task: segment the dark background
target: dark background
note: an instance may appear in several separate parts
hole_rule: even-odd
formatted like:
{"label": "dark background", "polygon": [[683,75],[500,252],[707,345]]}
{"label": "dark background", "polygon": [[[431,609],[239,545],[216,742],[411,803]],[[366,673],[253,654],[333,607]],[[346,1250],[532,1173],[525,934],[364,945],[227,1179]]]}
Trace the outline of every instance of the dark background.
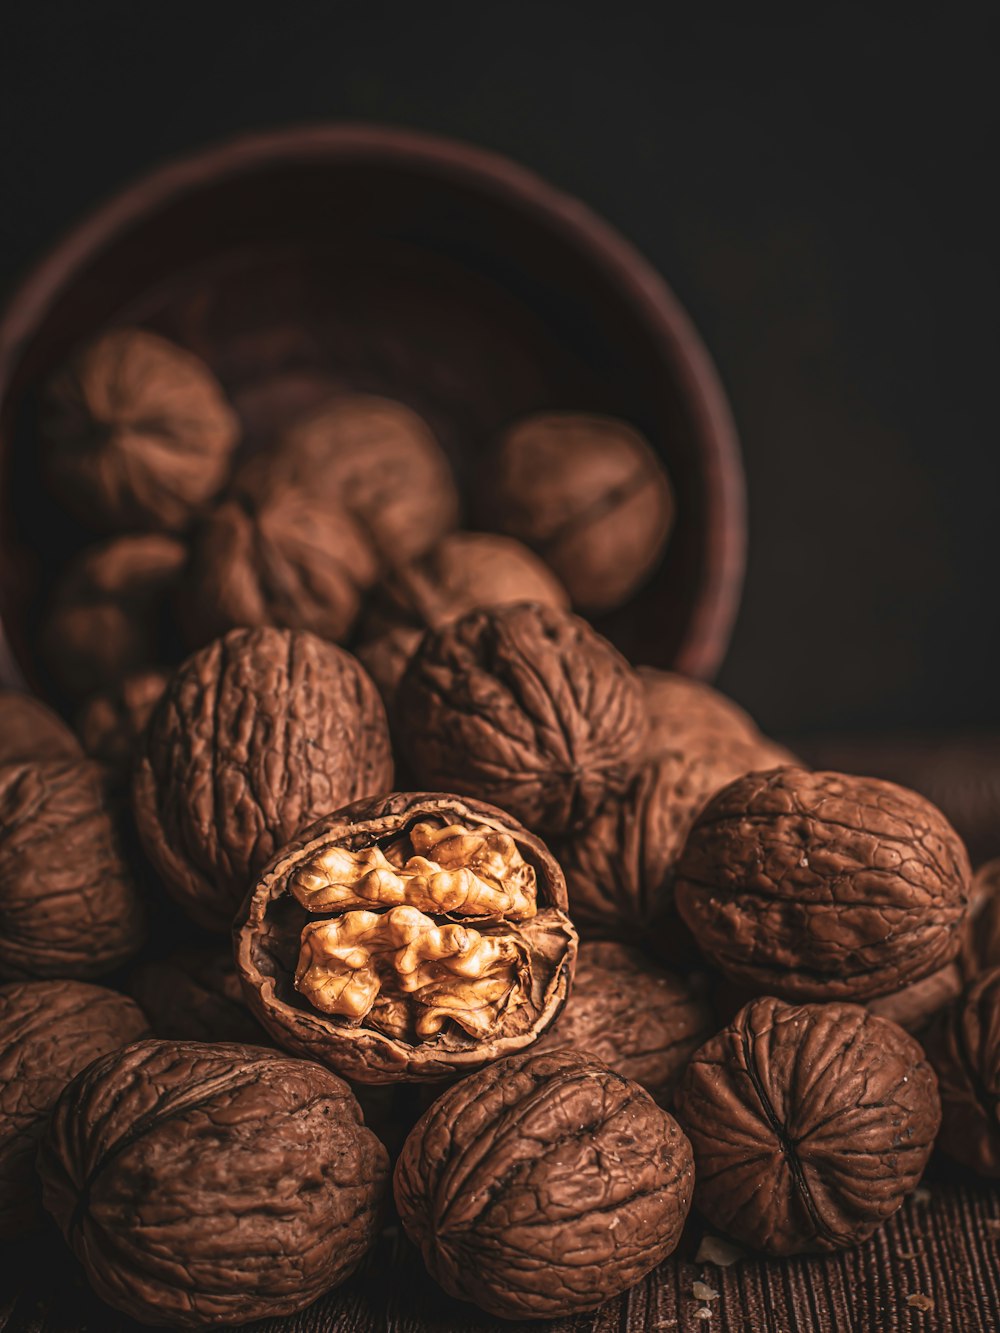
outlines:
{"label": "dark background", "polygon": [[253,127],[343,117],[399,123],[471,139],[515,157],[595,206],[639,246],[663,272],[699,326],[731,395],[749,473],[751,548],[743,610],[720,681],[772,730],[957,727],[1000,722],[997,511],[1000,477],[995,388],[998,359],[995,50],[981,18],[949,8],[934,18],[880,18],[869,5],[809,6],[801,19],[722,18],[651,3],[275,3],[0,0],[0,128],[4,145],[0,218],[0,298],[69,223],[147,166],[170,154]]}

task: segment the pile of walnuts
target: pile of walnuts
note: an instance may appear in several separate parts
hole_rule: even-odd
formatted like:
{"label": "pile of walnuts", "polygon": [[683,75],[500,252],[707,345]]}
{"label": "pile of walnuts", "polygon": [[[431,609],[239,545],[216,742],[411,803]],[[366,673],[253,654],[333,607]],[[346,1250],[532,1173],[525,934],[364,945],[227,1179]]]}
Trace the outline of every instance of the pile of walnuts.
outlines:
{"label": "pile of walnuts", "polygon": [[674,514],[671,486],[650,445],[625,422],[566,412],[536,414],[503,430],[488,459],[489,532],[460,531],[457,483],[429,427],[408,406],[352,392],[322,398],[248,452],[222,386],[195,356],[144,330],[116,330],[88,345],[47,388],[40,427],[52,492],[102,539],[59,574],[42,620],[38,651],[85,741],[30,696],[0,693],[0,1235],[15,1236],[51,1214],[103,1299],[141,1321],[188,1328],[291,1314],[345,1279],[372,1247],[392,1206],[436,1281],[451,1295],[513,1320],[584,1313],[634,1284],[676,1249],[691,1209],[745,1247],[773,1256],[842,1249],[870,1237],[918,1183],[934,1145],[982,1173],[1000,1177],[1000,873],[988,865],[973,880],[965,848],[942,814],[918,794],[882,781],[807,769],[709,685],[631,664],[569,608],[603,613],[632,596],[661,557]]}

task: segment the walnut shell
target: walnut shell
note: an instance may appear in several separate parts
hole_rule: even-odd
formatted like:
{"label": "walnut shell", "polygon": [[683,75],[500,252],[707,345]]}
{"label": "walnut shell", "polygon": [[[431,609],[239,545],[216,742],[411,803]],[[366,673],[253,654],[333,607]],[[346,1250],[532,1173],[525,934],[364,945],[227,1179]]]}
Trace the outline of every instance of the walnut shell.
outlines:
{"label": "walnut shell", "polygon": [[144,916],[109,812],[104,771],[86,760],[47,760],[34,763],[0,765],[0,978],[59,977],[91,978],[109,972],[136,952],[144,937]]}
{"label": "walnut shell", "polygon": [[939,1079],[942,1108],[942,1125],[938,1143],[950,1156],[988,1178],[1000,1178],[1000,968],[994,968],[979,975],[960,998],[937,1021],[926,1038],[927,1051]]}
{"label": "walnut shell", "polygon": [[[710,742],[744,741],[749,744],[765,743],[765,739],[748,713],[732,700],[705,682],[674,673],[640,666],[637,673],[644,691],[649,723],[649,748],[651,754],[667,751],[683,752],[691,748],[703,749]],[[787,751],[771,742],[767,742],[786,757],[773,762],[793,762]]]}
{"label": "walnut shell", "polygon": [[729,977],[761,991],[794,999],[871,999],[898,990],[942,968],[955,957],[969,893],[970,870],[965,848],[943,815],[920,795],[884,781],[785,767],[740,778],[715,795],[695,822],[677,868],[674,899],[704,955]]}
{"label": "walnut shell", "polygon": [[615,649],[580,620],[555,608],[528,603],[471,612],[447,627],[426,633],[400,684],[395,713],[402,752],[417,780],[427,787],[478,796],[502,807],[530,826],[558,835],[587,822],[607,796],[624,790],[640,764],[647,736],[641,688],[632,670]]}
{"label": "walnut shell", "polygon": [[962,990],[962,973],[958,965],[954,962],[896,991],[867,1002],[865,1007],[873,1014],[891,1020],[910,1034],[919,1034],[926,1030],[938,1014],[954,1001]]}
{"label": "walnut shell", "polygon": [[170,673],[159,669],[150,669],[129,675],[113,690],[92,696],[82,707],[76,719],[76,728],[87,754],[104,764],[118,776],[129,774],[137,756],[141,751],[150,718],[170,679]]}
{"label": "walnut shell", "polygon": [[232,1324],[295,1313],[351,1273],[374,1241],[388,1166],[387,1152],[363,1123],[360,1108],[344,1082],[320,1067],[250,1045],[142,1041],[92,1063],[60,1096],[38,1158],[44,1200],[100,1297],[138,1321],[180,1328]]}
{"label": "walnut shell", "polygon": [[187,525],[194,511],[223,486],[238,435],[238,421],[209,368],[195,355],[146,330],[128,328],[109,331],[87,344],[49,386],[41,420],[48,482],[64,506],[91,529],[106,531],[159,529],[179,530]]}
{"label": "walnut shell", "polygon": [[262,867],[303,826],[354,798],[392,787],[392,762],[384,710],[373,684],[352,656],[306,632],[264,628],[235,630],[190,657],[175,674],[154,713],[147,731],[145,753],[137,767],[133,794],[137,827],[147,854],[177,903],[198,923],[215,930],[228,930],[233,914]]}
{"label": "walnut shell", "polygon": [[393,1175],[399,1217],[435,1279],[447,1292],[505,1319],[553,1318],[588,1311],[636,1283],[676,1248],[690,1204],[693,1180],[691,1147],[675,1121],[638,1086],[593,1058],[564,1050],[513,1056],[453,1085],[433,1104],[409,1134]]}
{"label": "walnut shell", "polygon": [[643,1086],[660,1105],[670,1106],[677,1081],[692,1053],[715,1031],[713,1011],[704,996],[686,980],[657,967],[641,951],[613,942],[586,942],[580,945],[570,999],[559,1017],[537,1044],[536,1051],[565,1047],[594,1056],[622,1075]]}
{"label": "walnut shell", "polygon": [[[297,1054],[320,1061],[344,1076],[361,1083],[438,1080],[471,1070],[530,1045],[554,1019],[566,1001],[576,956],[576,934],[566,913],[565,885],[560,869],[543,842],[503,812],[480,802],[441,794],[399,793],[357,802],[313,825],[280,852],[245,901],[234,926],[237,966],[251,1010],[279,1044]],[[435,826],[489,829],[507,835],[531,870],[537,889],[537,910],[527,919],[509,917],[505,911],[486,914],[485,926],[509,929],[527,954],[526,975],[518,1003],[502,1013],[486,1035],[474,1035],[455,1022],[446,1022],[435,1035],[421,1039],[371,1027],[366,1017],[357,1021],[319,1010],[295,985],[303,931],[313,917],[295,893],[297,876],[333,848],[355,850],[392,846],[418,824],[428,822]],[[462,916],[461,910],[433,910],[434,922],[480,921]]]}
{"label": "walnut shell", "polygon": [[664,467],[643,436],[631,426],[614,418],[566,412],[547,412],[527,417],[515,424],[500,439],[485,489],[487,497],[483,507],[488,524],[534,548],[554,570],[577,608],[588,613],[605,613],[624,603],[648,577],[661,558],[674,519],[674,499]]}
{"label": "walnut shell", "polygon": [[153,1033],[160,1038],[188,1041],[233,1042],[255,1045],[271,1045],[268,1036],[249,1012],[230,948],[206,949],[182,949],[162,959],[142,963],[128,974],[126,988],[149,1018]]}
{"label": "walnut shell", "polygon": [[22,691],[0,688],[0,764],[31,762],[37,760],[79,759],[84,756],[79,741],[59,717],[37,699]]}
{"label": "walnut shell", "polygon": [[730,1025],[704,1045],[691,1059],[676,1094],[677,1115],[693,1143],[696,1171],[695,1203],[711,1224],[743,1243],[773,1256],[843,1249],[862,1242],[895,1211],[921,1178],[941,1119],[935,1078],[917,1042],[896,1025],[857,1006],[843,1003],[794,1005],[763,997],[743,1008]]}
{"label": "walnut shell", "polygon": [[0,986],[0,1239],[15,1239],[40,1222],[42,1214],[35,1164],[36,1149],[58,1096],[71,1079],[95,1058],[148,1035],[149,1025],[143,1013],[131,1000],[108,989],[79,982],[57,980],[24,982]]}
{"label": "walnut shell", "polygon": [[970,908],[962,928],[961,960],[962,970],[966,977],[973,978],[979,973],[1000,966],[1000,859],[994,859],[977,868],[972,882]]}

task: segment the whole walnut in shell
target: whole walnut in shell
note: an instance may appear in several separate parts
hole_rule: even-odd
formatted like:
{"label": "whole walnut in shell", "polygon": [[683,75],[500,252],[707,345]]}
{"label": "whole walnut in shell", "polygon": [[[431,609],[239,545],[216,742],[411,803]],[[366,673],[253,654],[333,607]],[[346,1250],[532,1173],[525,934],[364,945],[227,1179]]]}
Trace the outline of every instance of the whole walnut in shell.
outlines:
{"label": "whole walnut in shell", "polygon": [[987,1178],[1000,1178],[1000,968],[994,968],[979,975],[960,998],[937,1021],[924,1042],[938,1077],[942,1104],[942,1122],[939,1143],[950,1156]]}
{"label": "whole walnut in shell", "polygon": [[321,1067],[254,1046],[144,1040],[94,1062],[67,1087],[58,1101],[38,1158],[45,1202],[101,1298],[138,1321],[180,1328],[233,1324],[294,1313],[349,1276],[374,1241],[388,1166],[386,1150],[364,1125],[359,1106],[345,1083]]}
{"label": "whole walnut in shell", "polygon": [[136,952],[144,936],[144,917],[109,810],[103,769],[86,759],[0,765],[0,978],[61,977],[90,978],[109,972]]}
{"label": "whole walnut in shell", "polygon": [[554,570],[577,608],[592,614],[610,611],[627,600],[647,578],[661,558],[673,522],[674,500],[666,471],[644,437],[630,425],[611,417],[565,412],[548,412],[526,417],[507,430],[498,443],[485,489],[484,516],[492,526],[534,548]]}
{"label": "whole walnut in shell", "polygon": [[632,1286],[676,1248],[688,1210],[694,1181],[690,1145],[674,1120],[640,1087],[592,1057],[565,1050],[512,1056],[456,1083],[435,1102],[410,1133],[394,1170],[394,1192],[401,1221],[437,1282],[453,1296],[471,1301],[497,1316],[514,1319],[552,1318],[587,1311]]}
{"label": "whole walnut in shell", "polygon": [[566,1000],[576,955],[576,934],[566,914],[565,886],[560,869],[544,844],[503,812],[481,803],[446,795],[399,793],[356,803],[318,822],[280,852],[241,908],[235,927],[237,965],[252,1012],[281,1045],[361,1083],[440,1080],[525,1048],[552,1022]]}
{"label": "whole walnut in shell", "polygon": [[84,757],[80,743],[63,721],[53,712],[33,696],[18,690],[0,688],[0,765],[38,760],[78,759]]}
{"label": "whole walnut in shell", "polygon": [[186,526],[195,510],[222,488],[238,436],[238,422],[215,377],[199,357],[144,329],[125,328],[110,331],[89,342],[48,385],[41,421],[47,475],[54,494],[80,521],[97,531],[180,530]]}
{"label": "whole walnut in shell", "polygon": [[450,625],[427,633],[400,683],[395,712],[401,750],[417,780],[427,788],[474,795],[493,802],[533,828],[557,834],[582,826],[608,796],[624,790],[641,762],[647,735],[641,688],[632,670],[614,648],[578,618],[551,607],[530,603],[473,611]]}
{"label": "whole walnut in shell", "polygon": [[0,986],[0,1239],[15,1239],[41,1221],[41,1204],[35,1168],[36,1149],[58,1096],[73,1077],[96,1058],[148,1035],[149,1024],[133,1001],[108,989],[74,981],[53,980],[24,982]]}
{"label": "whole walnut in shell", "polygon": [[751,717],[734,701],[706,683],[680,674],[639,666],[637,673],[644,691],[650,727],[649,736],[650,752],[685,751],[692,747],[703,749],[710,745],[742,741],[748,744],[768,745],[783,756],[772,764],[793,762],[785,749],[765,739]]}
{"label": "whole walnut in shell", "polygon": [[566,1047],[595,1056],[620,1074],[643,1086],[660,1105],[670,1106],[675,1085],[691,1055],[716,1029],[711,1008],[704,996],[686,980],[657,967],[639,950],[612,942],[586,942],[580,945],[570,1000],[560,1016],[535,1046],[536,1050]]}
{"label": "whole walnut in shell", "polygon": [[129,973],[126,988],[149,1018],[153,1033],[160,1038],[188,1041],[240,1042],[255,1045],[270,1045],[270,1040],[248,1009],[230,948],[208,949],[182,949],[164,958],[143,963]]}
{"label": "whole walnut in shell", "polygon": [[941,1121],[936,1079],[917,1042],[896,1025],[850,1003],[790,1005],[764,997],[744,1007],[730,1025],[704,1045],[691,1059],[676,1093],[676,1112],[693,1145],[696,1170],[695,1203],[710,1223],[742,1243],[771,1255],[837,1250],[859,1244],[893,1213],[920,1180]]}
{"label": "whole walnut in shell", "polygon": [[885,781],[787,767],[740,777],[713,797],[692,827],[676,872],[675,897],[679,911],[706,957],[729,977],[761,991],[794,999],[871,999],[894,992],[942,968],[956,956],[969,893],[970,871],[964,846],[944,816],[920,795]]}
{"label": "whole walnut in shell", "polygon": [[391,789],[393,769],[384,710],[375,687],[353,657],[307,632],[264,628],[235,630],[193,655],[178,669],[157,706],[146,733],[145,752],[137,767],[133,795],[137,827],[147,854],[175,900],[194,920],[210,929],[228,930],[236,909],[265,863],[306,824],[358,797]]}
{"label": "whole walnut in shell", "polygon": [[980,972],[1000,966],[1000,859],[994,859],[980,866],[974,875],[970,897],[970,909],[962,928],[961,963],[964,974],[971,978]]}
{"label": "whole walnut in shell", "polygon": [[82,707],[76,719],[76,728],[87,754],[105,765],[117,775],[128,774],[141,749],[151,716],[170,679],[170,673],[160,669],[148,669],[126,677],[112,690],[92,696]]}
{"label": "whole walnut in shell", "polygon": [[957,963],[953,962],[935,972],[898,990],[867,1002],[866,1007],[873,1014],[891,1020],[911,1034],[918,1034],[927,1029],[938,1013],[945,1009],[960,993],[962,988],[962,973]]}
{"label": "whole walnut in shell", "polygon": [[83,552],[69,563],[54,589],[40,639],[40,650],[48,673],[61,689],[76,698],[111,687],[130,673],[163,660],[167,654],[167,603],[187,558],[185,545],[164,533],[120,537]]}

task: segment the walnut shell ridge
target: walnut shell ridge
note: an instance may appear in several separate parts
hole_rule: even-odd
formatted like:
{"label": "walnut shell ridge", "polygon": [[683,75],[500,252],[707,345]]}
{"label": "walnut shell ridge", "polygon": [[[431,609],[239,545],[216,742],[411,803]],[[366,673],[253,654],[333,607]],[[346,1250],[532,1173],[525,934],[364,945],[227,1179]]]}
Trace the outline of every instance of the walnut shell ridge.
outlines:
{"label": "walnut shell ridge", "polygon": [[952,1157],[987,1178],[1000,1178],[1000,966],[981,974],[947,1012],[941,1015],[926,1038],[926,1048],[939,1079],[942,1107],[941,1147]]}

